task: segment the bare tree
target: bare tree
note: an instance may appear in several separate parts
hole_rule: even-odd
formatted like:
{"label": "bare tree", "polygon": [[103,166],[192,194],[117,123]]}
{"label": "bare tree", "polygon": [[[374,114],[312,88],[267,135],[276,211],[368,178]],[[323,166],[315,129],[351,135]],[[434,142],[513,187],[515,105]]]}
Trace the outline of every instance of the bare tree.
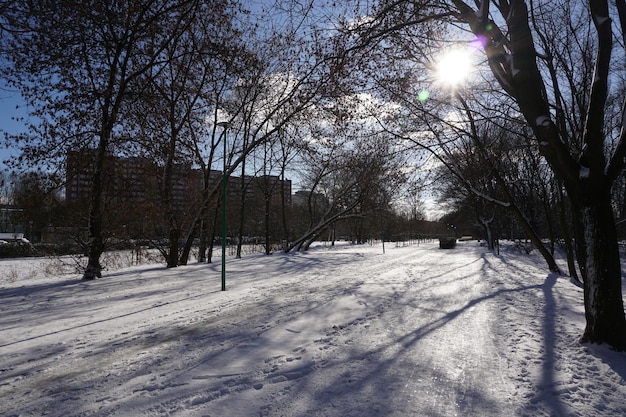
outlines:
{"label": "bare tree", "polygon": [[128,1],[113,3],[69,1],[26,0],[18,2],[11,11],[10,22],[20,26],[20,31],[9,39],[11,67],[7,75],[12,85],[19,88],[32,112],[28,122],[30,134],[14,138],[23,153],[16,163],[28,162],[54,164],[64,157],[68,149],[96,148],[89,215],[89,238],[88,259],[83,278],[89,280],[101,276],[100,257],[104,249],[103,229],[104,203],[104,180],[107,175],[105,160],[113,151],[120,136],[118,129],[121,114],[126,103],[143,90],[139,83],[143,75],[154,69],[161,52],[184,31],[188,24],[189,9],[195,7],[196,1]]}
{"label": "bare tree", "polygon": [[[382,202],[381,195],[397,193],[399,184],[403,183],[406,179],[400,168],[403,164],[402,155],[396,152],[391,137],[378,129],[371,119],[369,127],[360,110],[349,116],[344,110],[343,105],[359,103],[360,99],[335,103],[330,109],[333,117],[318,121],[319,125],[311,129],[311,138],[303,155],[301,165],[307,174],[303,179],[305,186],[304,192],[307,198],[305,207],[308,215],[308,225],[302,234],[287,246],[288,251],[306,250],[325,230],[337,222],[352,218],[372,219],[375,212],[380,210]],[[335,117],[336,123],[327,123]],[[345,109],[354,108],[348,105]]]}
{"label": "bare tree", "polygon": [[207,110],[212,104],[211,81],[223,74],[224,62],[235,60],[240,48],[232,39],[238,39],[237,34],[228,23],[234,20],[233,13],[226,2],[220,3],[214,2],[211,6],[199,3],[197,8],[189,11],[188,18],[190,22],[184,32],[161,51],[160,62],[150,73],[145,74],[145,88],[141,95],[143,99],[132,106],[133,121],[138,126],[135,130],[141,139],[139,152],[147,153],[159,168],[156,173],[159,179],[160,199],[167,231],[167,247],[162,248],[168,267],[178,266],[182,231],[191,227],[196,200],[200,201],[201,196],[188,193],[181,195],[180,188],[184,183],[194,181],[189,177],[199,144],[193,141],[200,138],[193,129],[206,121]]}
{"label": "bare tree", "polygon": [[[568,147],[570,135],[559,123],[560,108],[553,109],[562,102],[551,102],[547,84],[555,91],[560,83],[558,71],[548,72],[552,77],[547,79],[539,64],[551,69],[555,59],[550,50],[542,50],[541,45],[533,39],[543,33],[534,31],[534,22],[542,18],[537,11],[530,14],[525,1],[510,1],[491,4],[483,0],[476,9],[459,0],[454,0],[454,4],[464,21],[484,44],[489,66],[500,86],[514,99],[536,138],[539,150],[548,162],[557,177],[563,182],[573,207],[578,233],[577,243],[582,246],[585,256],[581,267],[584,279],[585,308],[587,325],[582,338],[583,342],[606,343],[619,350],[626,350],[626,329],[621,288],[621,271],[611,193],[612,186],[623,170],[626,153],[626,140],[623,133],[622,117],[614,128],[606,129],[609,93],[608,83],[613,65],[618,64],[611,56],[614,49],[611,12],[607,1],[589,0],[587,19],[594,23],[597,45],[593,82],[587,92],[588,102],[580,135],[582,147],[578,153]],[[618,0],[615,16],[622,29],[626,29],[626,3]],[[555,93],[560,100],[565,98]]]}
{"label": "bare tree", "polygon": [[[216,91],[207,122],[213,126],[228,121],[228,134],[220,137],[220,146],[227,139],[227,150],[223,160],[226,166],[226,173],[228,177],[239,170],[240,166],[255,149],[274,140],[294,122],[337,91],[333,88],[338,82],[337,73],[343,65],[343,51],[335,45],[327,29],[312,13],[312,4],[299,5],[293,8],[287,7],[289,1],[275,4],[268,9],[250,14],[250,20],[242,36],[246,41],[245,48],[248,58],[246,67],[237,67],[240,71],[231,78],[226,78]],[[207,207],[212,199],[219,195],[220,183],[213,183],[204,193],[203,206]],[[207,211],[198,210],[197,218]],[[212,154],[222,158],[221,152]],[[255,30],[262,26],[264,30]]]}
{"label": "bare tree", "polygon": [[[620,264],[611,193],[614,184],[623,172],[626,153],[625,106],[619,106],[624,90],[623,54],[613,54],[617,48],[623,48],[626,29],[626,3],[619,0],[610,8],[608,1],[590,0],[584,6],[565,1],[534,1],[530,10],[524,0],[465,2],[461,0],[380,2],[357,24],[347,24],[345,31],[351,35],[351,49],[359,56],[382,62],[387,70],[369,78],[369,83],[388,84],[398,89],[430,83],[427,74],[433,63],[433,58],[444,46],[473,44],[479,46],[489,72],[480,74],[498,88],[491,93],[496,102],[504,104],[507,113],[520,112],[535,141],[535,148],[547,162],[555,176],[564,186],[571,205],[579,263],[584,281],[584,297],[587,324],[582,337],[583,342],[606,343],[619,350],[626,350],[626,323],[622,300]],[[488,106],[492,99],[482,104]],[[413,132],[420,130],[414,125]]]}

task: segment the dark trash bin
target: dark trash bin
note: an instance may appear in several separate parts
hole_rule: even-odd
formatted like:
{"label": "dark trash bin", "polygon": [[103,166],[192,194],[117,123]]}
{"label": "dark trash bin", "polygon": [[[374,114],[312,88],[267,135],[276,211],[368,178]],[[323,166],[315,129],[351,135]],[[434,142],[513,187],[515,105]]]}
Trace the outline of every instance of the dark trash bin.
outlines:
{"label": "dark trash bin", "polygon": [[455,247],[456,243],[456,238],[452,237],[447,237],[443,238],[439,238],[439,245],[440,249],[451,249]]}

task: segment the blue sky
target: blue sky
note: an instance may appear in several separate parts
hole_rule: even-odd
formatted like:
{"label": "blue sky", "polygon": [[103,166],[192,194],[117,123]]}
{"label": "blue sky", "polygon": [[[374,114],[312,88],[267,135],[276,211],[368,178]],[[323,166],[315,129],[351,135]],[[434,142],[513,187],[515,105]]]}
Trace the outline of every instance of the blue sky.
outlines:
{"label": "blue sky", "polygon": [[[23,125],[13,120],[12,117],[24,115],[24,110],[15,108],[22,103],[18,94],[4,90],[0,91],[0,92],[0,129],[3,132],[10,132],[15,133],[23,130]],[[11,157],[12,153],[11,151],[6,149],[3,136],[0,140],[0,170],[5,168],[3,161]]]}

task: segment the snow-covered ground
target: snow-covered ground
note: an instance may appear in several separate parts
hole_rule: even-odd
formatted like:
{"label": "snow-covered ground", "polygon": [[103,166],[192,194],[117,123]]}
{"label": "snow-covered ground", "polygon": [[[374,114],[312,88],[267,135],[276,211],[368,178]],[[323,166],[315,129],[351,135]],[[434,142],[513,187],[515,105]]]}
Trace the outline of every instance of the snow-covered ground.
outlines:
{"label": "snow-covered ground", "polygon": [[474,242],[461,242],[454,250],[442,250],[433,242],[399,247],[387,242],[384,255],[381,245],[321,247],[304,254],[254,255],[227,261],[227,292],[220,292],[220,263],[167,269],[158,265],[135,266],[107,272],[104,279],[83,283],[78,275],[63,275],[51,260],[0,261],[0,415],[5,416],[325,416],[626,416],[626,355],[600,346],[582,346],[577,342],[584,326],[582,291],[566,278],[549,275],[541,260],[507,249],[497,256]]}

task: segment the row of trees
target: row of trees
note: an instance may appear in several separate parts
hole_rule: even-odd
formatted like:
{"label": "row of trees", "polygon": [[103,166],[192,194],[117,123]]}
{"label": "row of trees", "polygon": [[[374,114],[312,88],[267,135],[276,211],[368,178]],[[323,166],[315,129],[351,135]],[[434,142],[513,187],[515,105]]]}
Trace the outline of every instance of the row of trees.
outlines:
{"label": "row of trees", "polygon": [[[482,40],[492,76],[506,94],[507,102],[514,103],[540,154],[554,175],[556,196],[565,190],[569,203],[559,211],[569,210],[569,220],[575,239],[575,251],[583,282],[587,326],[583,334],[583,342],[605,342],[619,349],[626,349],[626,322],[624,315],[621,272],[614,207],[615,185],[622,180],[626,153],[624,137],[624,73],[613,69],[623,67],[623,52],[614,58],[614,35],[621,39],[622,48],[626,26],[626,3],[618,1],[612,11],[607,1],[589,1],[585,7],[577,7],[567,2],[541,2],[530,11],[524,1],[503,2],[493,7],[485,0],[475,9],[460,1],[455,1],[454,6],[474,35]],[[613,15],[618,25],[612,27]]]}
{"label": "row of trees", "polygon": [[[334,128],[333,134],[347,136],[343,145],[329,142],[325,131],[337,116],[334,102],[343,60],[323,30],[314,28],[312,4],[294,14],[296,9],[276,5],[269,10],[245,10],[239,2],[217,1],[130,1],[107,4],[84,2],[13,1],[3,11],[3,51],[7,59],[2,72],[10,87],[19,89],[32,111],[24,133],[7,136],[11,144],[21,146],[21,157],[11,162],[17,167],[25,163],[51,170],[62,169],[67,150],[96,151],[90,169],[93,175],[88,217],[88,261],[83,278],[92,279],[101,276],[100,257],[122,216],[118,213],[139,213],[147,207],[125,207],[107,191],[108,155],[147,157],[157,165],[159,229],[166,225],[167,247],[162,250],[170,268],[186,262],[192,242],[199,234],[203,242],[215,233],[220,184],[210,180],[210,172],[225,167],[226,175],[237,174],[241,177],[277,175],[284,179],[289,165],[297,158],[303,186],[311,196],[322,195],[327,207],[321,210],[308,201],[309,229],[299,238],[290,234],[285,206],[281,210],[284,241],[293,242],[286,250],[305,248],[330,225],[347,216],[364,215],[368,199],[377,198],[376,209],[390,204],[373,195],[381,188],[396,187],[397,177],[388,174],[397,162],[384,146],[360,145],[364,137]],[[204,189],[193,205],[181,212],[174,202],[175,171],[181,164],[197,166],[204,172]],[[269,221],[272,190],[267,190],[264,206],[265,224]],[[245,213],[243,198],[240,213]]]}
{"label": "row of trees", "polygon": [[[626,323],[623,307],[615,209],[621,207],[626,146],[623,127],[623,57],[613,50],[623,47],[626,24],[626,3],[594,0],[574,5],[566,1],[534,1],[530,10],[525,1],[404,0],[373,3],[345,2],[345,10],[325,1],[287,2],[249,10],[231,1],[154,1],[144,0],[101,5],[81,2],[15,1],[2,11],[3,51],[9,58],[3,73],[11,85],[20,89],[33,111],[29,133],[18,137],[25,160],[47,162],[58,167],[60,152],[68,148],[98,148],[89,217],[90,239],[86,280],[100,275],[99,257],[103,249],[103,217],[107,210],[103,193],[104,159],[107,154],[148,155],[162,167],[162,208],[168,227],[170,266],[191,235],[207,228],[210,203],[219,196],[218,186],[206,185],[194,216],[184,225],[172,205],[172,171],[179,162],[190,162],[206,171],[227,166],[227,173],[272,172],[283,177],[288,170],[296,170],[312,196],[323,193],[327,209],[310,216],[309,228],[298,238],[289,236],[294,249],[304,248],[335,221],[387,208],[423,160],[432,172],[443,166],[447,175],[437,175],[436,184],[457,200],[472,204],[490,242],[499,213],[513,216],[544,256],[551,271],[559,269],[541,239],[560,235],[568,248],[570,274],[580,274],[584,287],[587,326],[582,339],[626,349]],[[434,80],[431,73],[438,55],[449,48],[472,45],[478,70],[473,83],[462,88],[446,89]],[[311,197],[306,211],[316,211]]]}
{"label": "row of trees", "polygon": [[[350,195],[363,193],[342,182],[341,177],[352,177],[351,168],[345,167],[330,178],[320,180],[319,191],[313,194],[307,191],[298,191],[290,202],[282,196],[281,183],[274,177],[247,177],[244,182],[245,191],[237,186],[238,179],[231,178],[227,205],[226,226],[229,250],[238,257],[242,257],[242,245],[248,245],[255,251],[262,249],[267,255],[276,250],[306,250],[314,240],[336,241],[343,238],[358,244],[374,239],[405,240],[420,238],[432,238],[447,231],[439,222],[426,221],[419,210],[400,213],[382,201],[373,199],[375,193],[369,193],[369,197]],[[5,207],[10,207],[10,213],[2,218],[0,230],[23,233],[35,246],[35,253],[85,253],[85,219],[88,212],[88,202],[83,200],[67,200],[59,193],[57,180],[45,175],[28,172],[23,174],[0,175]],[[159,208],[159,197],[139,201],[132,197],[133,190],[118,189],[114,194],[107,190],[109,209],[105,216],[107,248],[137,248],[148,245],[159,249],[165,262],[169,253],[167,222],[163,210]],[[220,200],[215,199],[210,206],[208,232],[204,241],[200,232],[193,243],[201,262],[211,262],[213,247],[221,233],[221,195]],[[198,202],[182,205],[177,217],[183,221],[189,221],[193,218],[189,208]],[[185,264],[190,253],[180,250],[178,263]],[[144,183],[151,183],[153,178],[145,178]],[[33,253],[32,248],[22,248],[28,253]],[[367,184],[378,190],[378,184]],[[350,184],[360,183],[351,179]]]}
{"label": "row of trees", "polygon": [[[485,0],[470,3],[454,1],[380,2],[362,23],[351,29],[356,48],[365,52],[375,44],[381,56],[376,62],[374,79],[382,97],[401,104],[402,114],[386,124],[389,130],[411,145],[435,155],[463,190],[462,194],[474,204],[487,232],[496,207],[507,210],[522,225],[553,271],[559,270],[532,221],[532,211],[543,210],[543,221],[552,226],[549,232],[554,234],[558,223],[568,248],[570,271],[574,273],[576,263],[583,282],[587,324],[582,341],[607,343],[619,349],[626,349],[626,329],[621,288],[622,284],[615,214],[621,206],[626,148],[624,117],[624,41],[626,29],[626,3],[591,0],[583,4],[560,1],[534,1],[531,8],[522,0],[492,2]],[[433,86],[423,72],[432,67],[438,51],[460,45],[473,49],[477,66],[476,83],[425,98],[422,92]],[[445,22],[449,31],[440,37],[435,26]],[[361,71],[368,73],[373,65],[366,63]],[[387,71],[389,61],[396,64],[393,72]],[[480,170],[468,169],[478,164],[482,166]]]}

